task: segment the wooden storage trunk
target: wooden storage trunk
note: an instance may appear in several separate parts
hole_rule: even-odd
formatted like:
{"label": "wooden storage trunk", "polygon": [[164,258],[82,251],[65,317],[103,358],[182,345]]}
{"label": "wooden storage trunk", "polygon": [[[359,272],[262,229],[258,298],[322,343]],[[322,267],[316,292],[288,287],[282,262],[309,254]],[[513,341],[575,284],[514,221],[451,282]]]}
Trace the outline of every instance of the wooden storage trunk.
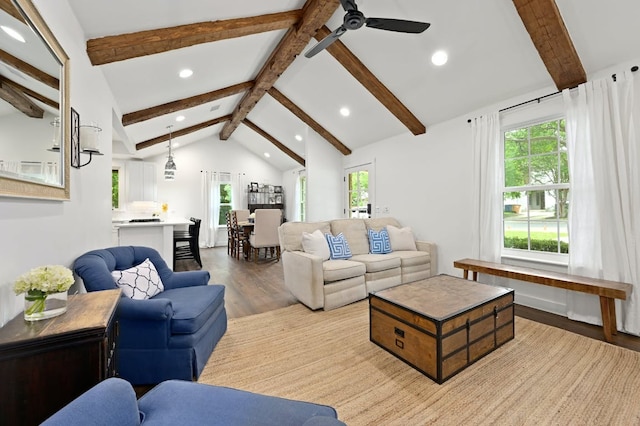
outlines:
{"label": "wooden storage trunk", "polygon": [[514,338],[514,290],[482,284],[444,275],[440,275],[424,280],[369,294],[370,316],[370,340],[396,356],[438,383],[442,383],[480,358]]}

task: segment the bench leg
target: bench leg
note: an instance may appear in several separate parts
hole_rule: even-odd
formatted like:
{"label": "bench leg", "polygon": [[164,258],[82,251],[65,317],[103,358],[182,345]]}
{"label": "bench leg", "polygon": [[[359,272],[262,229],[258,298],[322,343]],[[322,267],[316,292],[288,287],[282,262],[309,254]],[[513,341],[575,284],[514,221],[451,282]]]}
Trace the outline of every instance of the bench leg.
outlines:
{"label": "bench leg", "polygon": [[617,329],[615,309],[615,299],[602,296],[600,296],[600,302],[603,325],[604,336],[606,341],[611,343],[613,340],[613,335],[617,335]]}
{"label": "bench leg", "polygon": [[468,269],[464,269],[463,272],[463,277],[466,281],[468,279],[469,271]]}

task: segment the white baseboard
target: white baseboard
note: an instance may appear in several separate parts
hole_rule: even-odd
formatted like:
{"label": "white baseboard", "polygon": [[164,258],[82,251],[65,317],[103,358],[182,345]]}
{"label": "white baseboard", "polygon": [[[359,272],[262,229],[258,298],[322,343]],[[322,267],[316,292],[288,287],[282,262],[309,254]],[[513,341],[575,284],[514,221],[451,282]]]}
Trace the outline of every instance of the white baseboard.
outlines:
{"label": "white baseboard", "polygon": [[567,308],[565,303],[561,303],[557,301],[539,298],[534,296],[520,293],[516,292],[515,297],[515,303],[521,305],[536,309],[555,314],[565,317],[567,317]]}

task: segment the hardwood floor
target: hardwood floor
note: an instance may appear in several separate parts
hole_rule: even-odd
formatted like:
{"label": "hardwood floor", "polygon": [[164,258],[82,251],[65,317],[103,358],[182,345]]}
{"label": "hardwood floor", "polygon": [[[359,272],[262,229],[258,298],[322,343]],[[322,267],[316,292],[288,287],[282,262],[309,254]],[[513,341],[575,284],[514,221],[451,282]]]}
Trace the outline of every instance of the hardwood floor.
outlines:
{"label": "hardwood floor", "polygon": [[[282,263],[274,260],[261,260],[257,263],[246,261],[242,258],[238,260],[228,255],[226,247],[201,249],[201,256],[203,263],[203,268],[211,273],[211,283],[220,283],[226,285],[226,305],[228,318],[236,318],[277,309],[298,303],[284,286]],[[599,340],[604,341],[602,328],[597,326],[571,320],[567,318],[516,304],[515,314],[521,317],[546,324]],[[619,333],[614,338],[613,344],[640,352],[640,337]],[[177,261],[176,270],[184,270],[199,269],[198,265],[193,261]]]}

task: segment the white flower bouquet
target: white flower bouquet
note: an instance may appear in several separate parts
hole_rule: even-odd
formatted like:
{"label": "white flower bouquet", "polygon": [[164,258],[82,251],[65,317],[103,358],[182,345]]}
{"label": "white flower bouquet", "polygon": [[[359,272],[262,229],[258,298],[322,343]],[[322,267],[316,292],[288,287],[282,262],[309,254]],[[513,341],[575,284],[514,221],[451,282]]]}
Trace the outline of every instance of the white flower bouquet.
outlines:
{"label": "white flower bouquet", "polygon": [[[66,292],[73,284],[75,280],[70,269],[60,265],[47,265],[32,269],[19,277],[14,284],[14,291],[17,295],[25,293],[25,318],[30,320],[35,319],[45,319],[47,316],[43,314],[45,310],[47,297],[52,294]],[[59,309],[60,313],[66,310],[66,304],[64,309]]]}

